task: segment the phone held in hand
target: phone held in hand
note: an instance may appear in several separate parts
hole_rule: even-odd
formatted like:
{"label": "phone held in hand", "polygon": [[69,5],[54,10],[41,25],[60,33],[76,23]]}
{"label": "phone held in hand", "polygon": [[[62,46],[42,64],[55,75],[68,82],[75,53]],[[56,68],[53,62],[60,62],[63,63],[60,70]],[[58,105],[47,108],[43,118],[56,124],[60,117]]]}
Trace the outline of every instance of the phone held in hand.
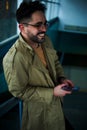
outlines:
{"label": "phone held in hand", "polygon": [[63,90],[68,91],[78,91],[79,89],[79,87],[75,86],[73,87],[65,85],[65,86],[62,87]]}

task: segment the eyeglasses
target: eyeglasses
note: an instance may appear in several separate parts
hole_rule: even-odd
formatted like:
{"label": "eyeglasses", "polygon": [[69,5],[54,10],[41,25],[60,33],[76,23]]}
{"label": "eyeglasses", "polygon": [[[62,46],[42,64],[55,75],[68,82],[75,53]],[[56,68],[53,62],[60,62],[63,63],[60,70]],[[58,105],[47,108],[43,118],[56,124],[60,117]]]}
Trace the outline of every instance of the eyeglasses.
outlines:
{"label": "eyeglasses", "polygon": [[49,25],[50,24],[46,21],[45,23],[39,22],[35,24],[23,23],[23,24],[35,27],[35,28],[39,28],[43,27],[43,26],[47,28]]}

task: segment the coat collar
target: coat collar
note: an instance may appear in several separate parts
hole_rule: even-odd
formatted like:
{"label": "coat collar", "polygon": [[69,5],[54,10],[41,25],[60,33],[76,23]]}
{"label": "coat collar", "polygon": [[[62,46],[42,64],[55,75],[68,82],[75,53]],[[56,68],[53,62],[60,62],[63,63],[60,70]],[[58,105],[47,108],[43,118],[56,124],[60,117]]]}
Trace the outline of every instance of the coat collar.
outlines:
{"label": "coat collar", "polygon": [[22,42],[25,47],[32,51],[33,51],[32,47],[28,44],[26,43],[28,42],[25,42],[21,34],[19,36],[19,40]]}

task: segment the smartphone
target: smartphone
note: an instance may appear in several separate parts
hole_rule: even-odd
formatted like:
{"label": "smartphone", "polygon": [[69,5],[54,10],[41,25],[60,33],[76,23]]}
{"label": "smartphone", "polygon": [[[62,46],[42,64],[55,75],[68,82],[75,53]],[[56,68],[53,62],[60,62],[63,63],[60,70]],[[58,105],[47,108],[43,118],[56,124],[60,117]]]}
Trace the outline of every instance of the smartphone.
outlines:
{"label": "smartphone", "polygon": [[66,86],[66,85],[62,87],[63,90],[70,91],[78,91],[79,89],[80,88],[76,86],[74,87]]}

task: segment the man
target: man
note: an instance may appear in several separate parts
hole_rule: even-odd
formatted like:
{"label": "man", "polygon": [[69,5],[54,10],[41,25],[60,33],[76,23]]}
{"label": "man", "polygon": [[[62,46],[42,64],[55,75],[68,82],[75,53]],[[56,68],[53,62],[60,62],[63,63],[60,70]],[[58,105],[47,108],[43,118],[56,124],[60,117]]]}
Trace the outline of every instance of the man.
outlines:
{"label": "man", "polygon": [[44,4],[43,4],[38,1],[33,1],[35,2],[22,2],[16,13],[16,17],[19,24],[20,33],[19,37],[15,43],[10,49],[5,56],[3,60],[3,65],[5,77],[8,84],[9,91],[10,91],[12,95],[22,100],[23,101],[23,105],[22,126],[22,130],[65,130],[65,125],[63,111],[62,112],[61,98],[67,94],[72,94],[70,93],[72,92],[63,90],[62,87],[66,85],[73,87],[73,83],[69,80],[65,78],[63,70],[58,60],[58,57],[55,50],[53,48],[50,40],[47,35],[46,37],[46,32],[48,24],[45,17],[45,12],[46,8]]}

